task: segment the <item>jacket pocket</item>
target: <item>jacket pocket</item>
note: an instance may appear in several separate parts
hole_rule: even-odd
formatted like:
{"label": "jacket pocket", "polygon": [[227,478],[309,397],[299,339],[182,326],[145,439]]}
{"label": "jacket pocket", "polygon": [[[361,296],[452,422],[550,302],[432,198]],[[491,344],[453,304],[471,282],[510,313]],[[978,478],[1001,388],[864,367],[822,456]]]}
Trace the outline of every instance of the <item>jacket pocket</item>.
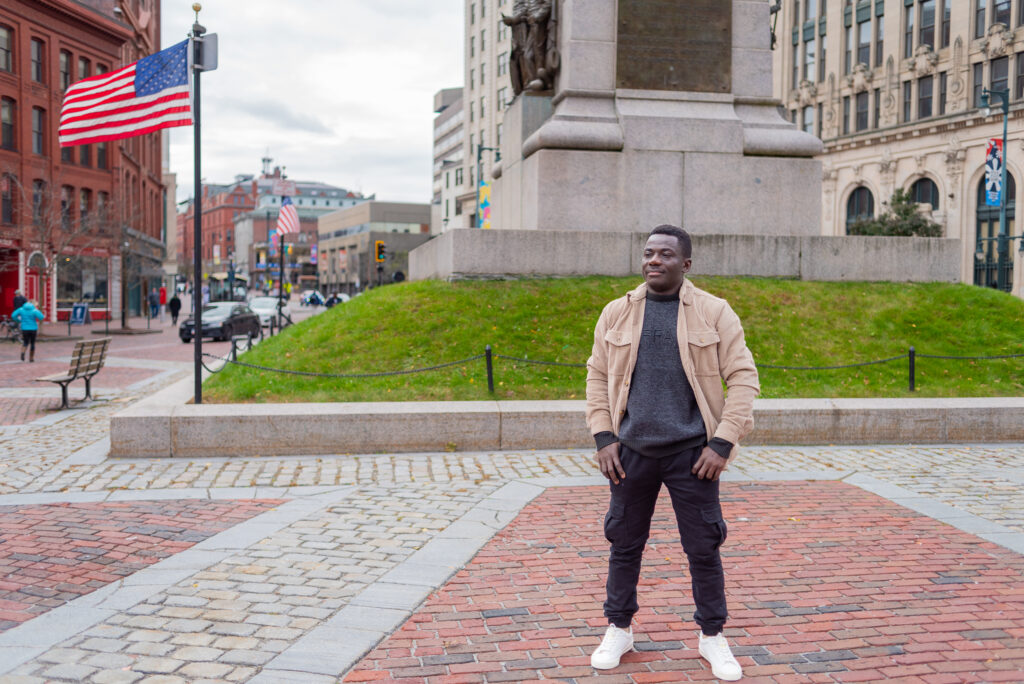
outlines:
{"label": "jacket pocket", "polygon": [[718,345],[720,341],[720,336],[718,332],[713,330],[699,330],[695,331],[687,331],[689,352],[697,375],[719,375],[720,370],[718,358]]}
{"label": "jacket pocket", "polygon": [[607,348],[608,366],[607,371],[608,375],[624,375],[629,363],[632,336],[630,331],[608,330],[603,338],[607,344]]}

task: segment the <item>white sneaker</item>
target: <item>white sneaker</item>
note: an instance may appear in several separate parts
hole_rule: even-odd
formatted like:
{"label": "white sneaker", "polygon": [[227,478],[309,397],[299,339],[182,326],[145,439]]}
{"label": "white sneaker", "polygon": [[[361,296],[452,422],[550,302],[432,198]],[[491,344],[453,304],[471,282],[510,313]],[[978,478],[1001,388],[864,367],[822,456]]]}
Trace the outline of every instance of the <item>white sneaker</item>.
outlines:
{"label": "white sneaker", "polygon": [[722,633],[712,637],[707,637],[701,632],[699,642],[699,654],[708,661],[711,665],[713,675],[721,680],[734,681],[741,679],[743,670],[733,655],[725,637]]}
{"label": "white sneaker", "polygon": [[633,649],[633,638],[631,626],[627,631],[613,625],[609,625],[600,645],[591,656],[591,664],[593,668],[605,670],[614,668],[618,666],[622,655]]}

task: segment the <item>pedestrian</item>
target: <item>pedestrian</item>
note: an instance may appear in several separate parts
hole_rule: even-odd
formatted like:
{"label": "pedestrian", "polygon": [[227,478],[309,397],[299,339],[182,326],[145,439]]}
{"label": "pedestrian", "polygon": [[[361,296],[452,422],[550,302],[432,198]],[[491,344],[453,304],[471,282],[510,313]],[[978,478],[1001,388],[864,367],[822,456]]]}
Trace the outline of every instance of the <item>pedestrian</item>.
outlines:
{"label": "pedestrian", "polygon": [[167,303],[167,289],[165,285],[161,285],[159,289],[159,309],[160,323],[164,322],[164,313]]}
{"label": "pedestrian", "polygon": [[35,347],[38,330],[38,321],[43,320],[44,316],[36,307],[34,301],[25,301],[21,306],[12,313],[12,318],[19,321],[22,339],[21,361],[25,360],[26,350],[29,350],[29,361],[34,362]]}
{"label": "pedestrian", "polygon": [[13,308],[12,311],[15,311],[25,304],[28,300],[22,293],[20,289],[16,289],[12,303]]}
{"label": "pedestrian", "polygon": [[738,443],[753,427],[753,400],[759,392],[758,375],[739,320],[726,301],[697,288],[684,276],[691,268],[691,239],[683,229],[662,224],[651,231],[643,252],[642,271],[645,283],[605,307],[596,325],[592,355],[588,360],[586,419],[597,446],[596,460],[603,475],[609,479],[610,501],[604,524],[605,537],[611,543],[604,610],[609,626],[590,662],[595,669],[616,668],[622,655],[633,648],[632,618],[638,609],[637,590],[643,551],[650,532],[651,520],[662,483],[668,488],[691,578],[695,621],[700,628],[698,650],[720,680],[736,681],[743,675],[722,631],[727,618],[724,573],[719,550],[728,533],[719,501],[719,479]]}
{"label": "pedestrian", "polygon": [[210,288],[208,284],[203,284],[201,290],[202,304],[205,305],[210,302]]}
{"label": "pedestrian", "polygon": [[177,320],[182,303],[176,292],[168,302],[168,308],[172,321],[172,325],[177,325]]}
{"label": "pedestrian", "polygon": [[159,306],[159,297],[156,288],[151,288],[151,291],[148,296],[148,301],[150,313],[150,318],[153,319],[157,317]]}

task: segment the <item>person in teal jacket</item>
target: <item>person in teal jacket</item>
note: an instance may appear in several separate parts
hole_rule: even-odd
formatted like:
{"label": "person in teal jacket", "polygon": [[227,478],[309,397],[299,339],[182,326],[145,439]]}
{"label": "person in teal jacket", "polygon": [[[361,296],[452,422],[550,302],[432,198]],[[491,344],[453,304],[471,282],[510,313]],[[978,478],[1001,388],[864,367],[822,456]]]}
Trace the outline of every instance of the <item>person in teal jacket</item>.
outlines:
{"label": "person in teal jacket", "polygon": [[38,331],[38,321],[44,320],[44,315],[36,307],[34,301],[28,301],[12,313],[12,318],[19,321],[20,327],[22,334],[23,345],[21,353],[21,360],[24,361],[26,349],[29,349],[29,361],[34,363],[34,358],[36,338]]}

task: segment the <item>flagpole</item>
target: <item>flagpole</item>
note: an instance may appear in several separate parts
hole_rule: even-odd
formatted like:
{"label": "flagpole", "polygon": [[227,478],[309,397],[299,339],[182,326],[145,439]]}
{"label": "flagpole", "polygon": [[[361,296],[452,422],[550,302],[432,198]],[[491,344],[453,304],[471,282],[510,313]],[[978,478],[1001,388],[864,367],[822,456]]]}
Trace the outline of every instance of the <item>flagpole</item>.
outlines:
{"label": "flagpole", "polygon": [[[279,317],[278,324],[278,329],[282,331],[284,316],[283,312],[284,302],[285,274],[285,251],[284,234],[281,229],[281,223],[279,218],[277,229],[277,235],[279,244],[280,258],[280,277],[279,296],[278,311]],[[284,196],[282,197],[282,209]]]}
{"label": "flagpole", "polygon": [[201,150],[200,84],[201,61],[199,54],[201,36],[205,33],[206,29],[198,23],[198,14],[201,8],[200,3],[194,3],[193,8],[197,16],[192,28],[193,48],[193,89],[194,94],[193,111],[194,141],[194,192],[195,198],[193,203],[194,223],[194,256],[193,292],[192,303],[193,307],[194,375],[194,404],[202,404],[202,324],[201,320],[202,308],[202,261],[201,257],[202,237],[201,229],[202,215]]}

